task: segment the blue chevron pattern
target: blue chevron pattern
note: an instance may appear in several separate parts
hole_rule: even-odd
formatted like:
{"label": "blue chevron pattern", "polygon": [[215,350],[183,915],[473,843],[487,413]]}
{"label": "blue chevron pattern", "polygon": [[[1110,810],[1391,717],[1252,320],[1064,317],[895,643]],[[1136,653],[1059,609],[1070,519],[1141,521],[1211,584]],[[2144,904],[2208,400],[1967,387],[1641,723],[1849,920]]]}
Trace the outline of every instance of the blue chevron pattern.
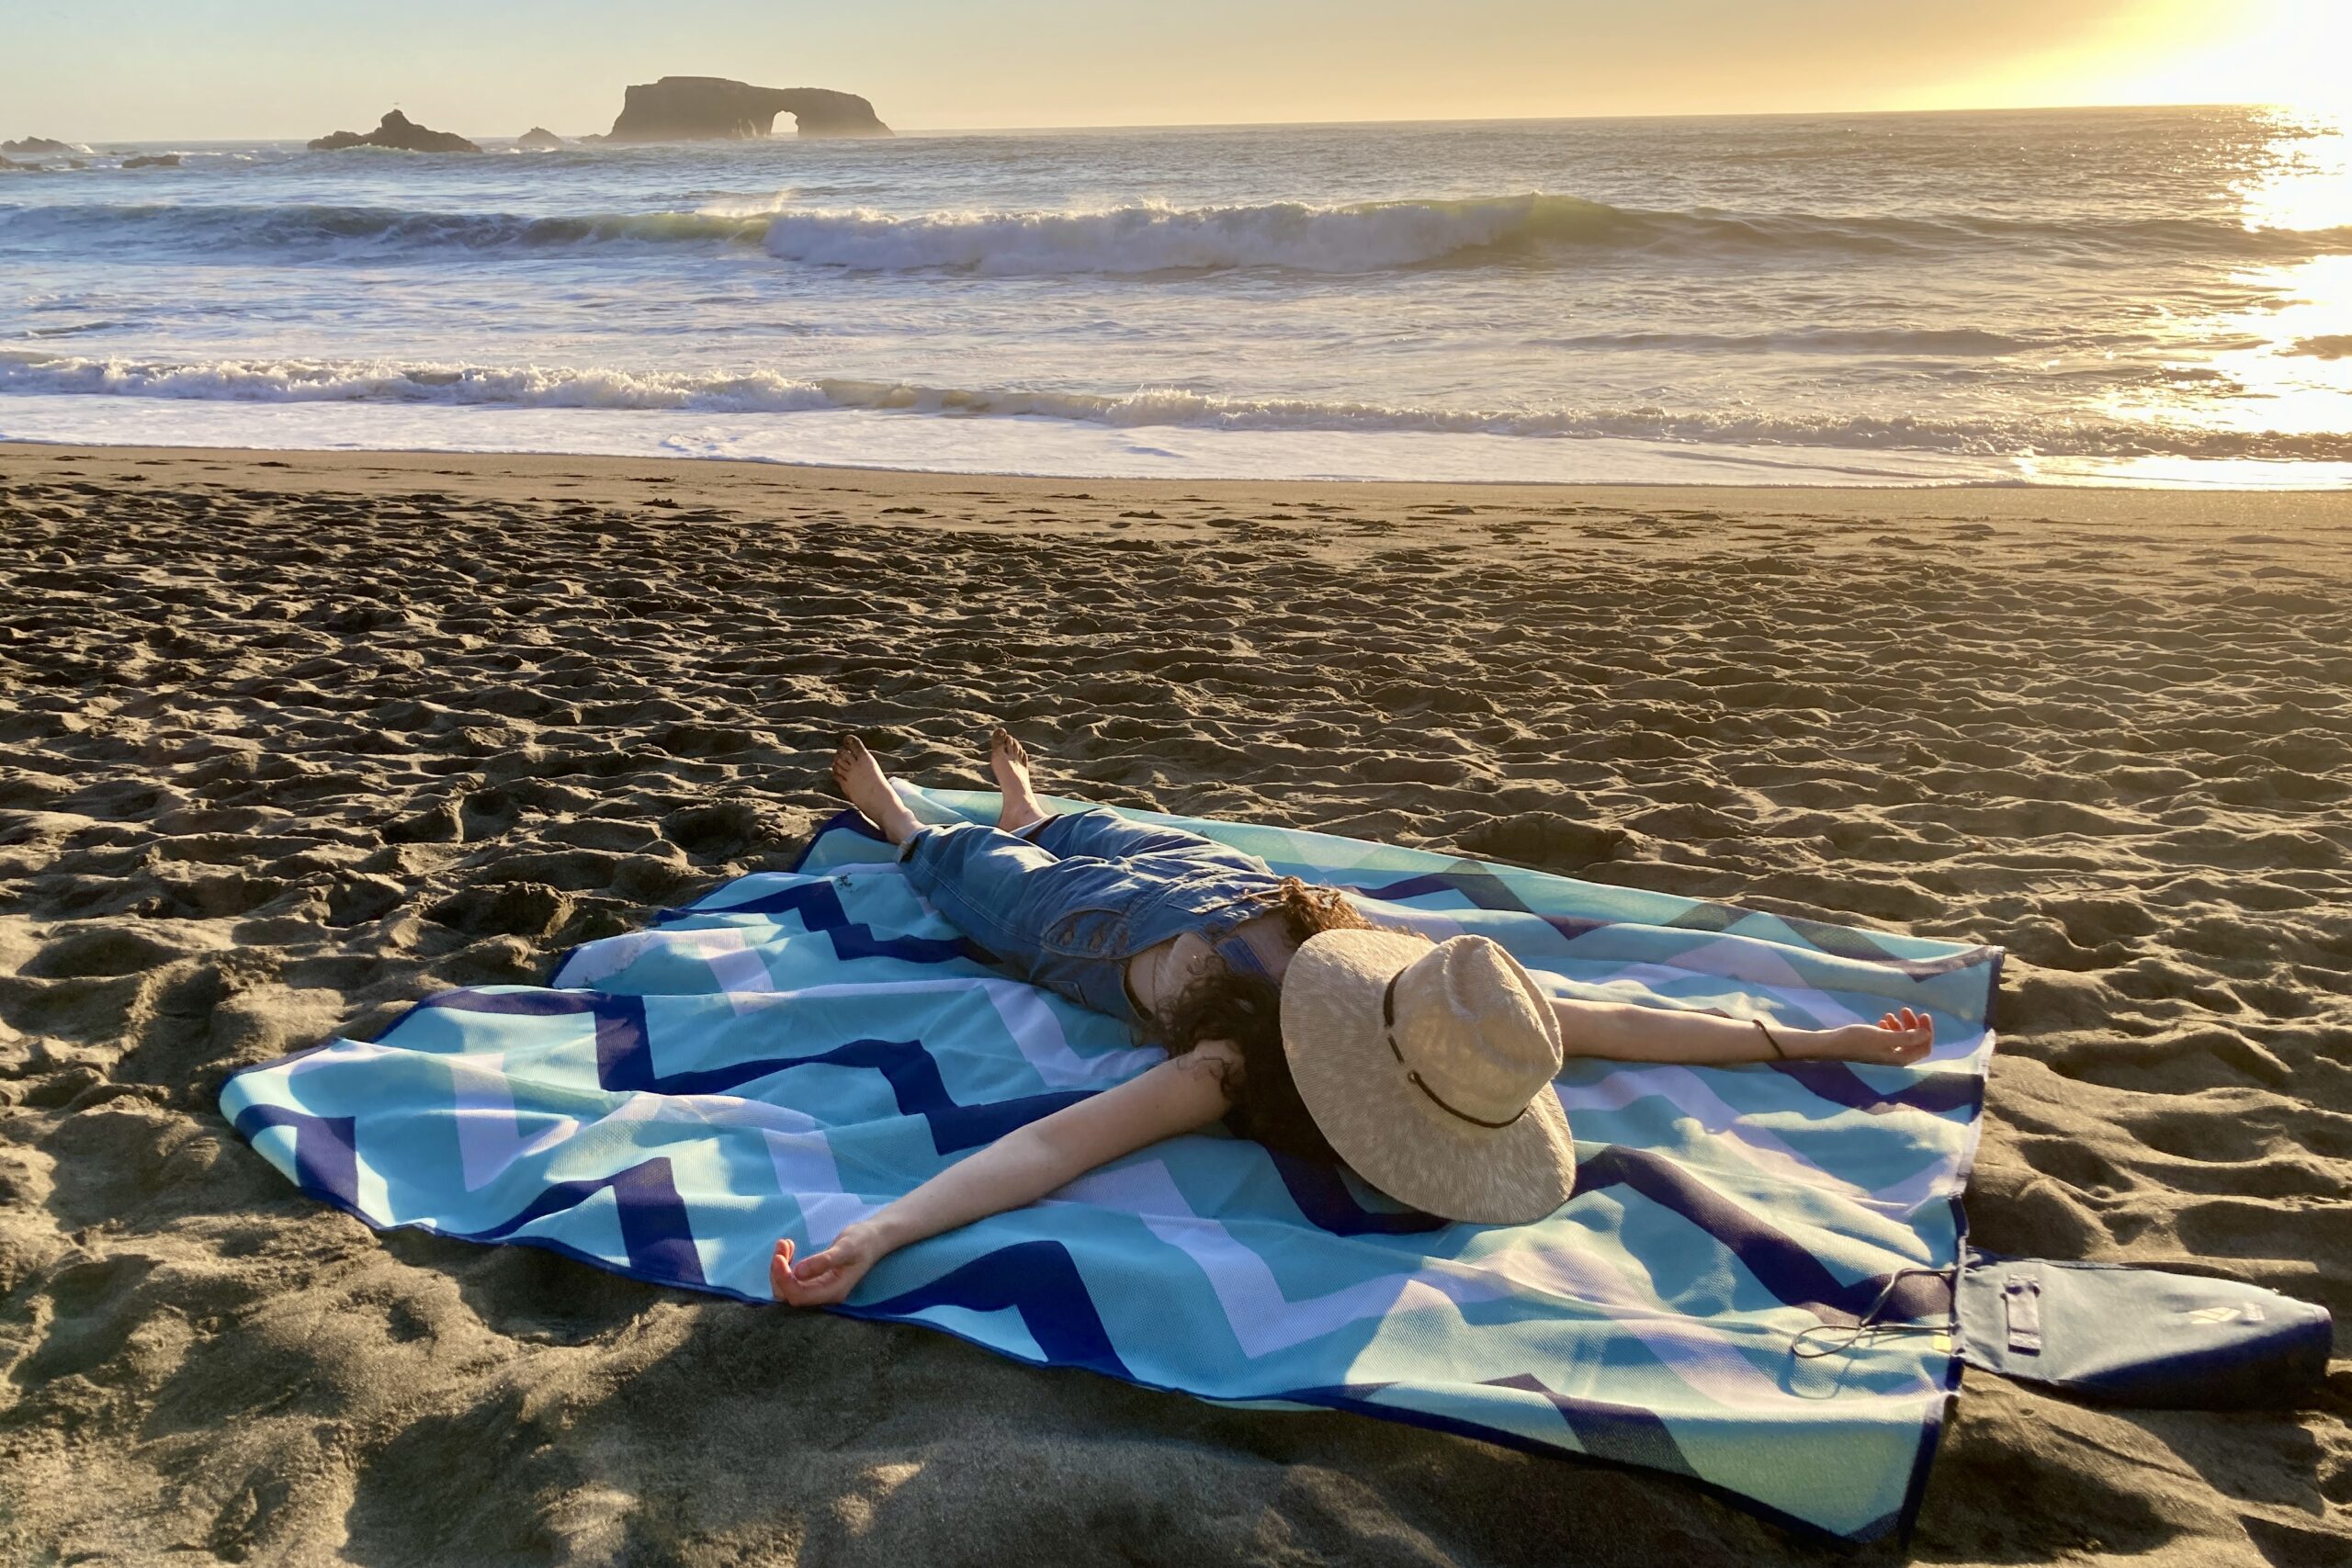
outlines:
{"label": "blue chevron pattern", "polygon": [[[1992,1038],[1998,951],[1839,927],[1321,835],[1131,813],[1205,832],[1294,874],[1352,888],[1377,917],[1430,932],[1492,935],[1559,994],[1712,1010],[1802,1026],[1865,1020],[1905,1003],[1935,1014],[1939,1048],[1913,1070],[1795,1061],[1714,1070],[1572,1059],[1555,1085],[1578,1142],[1577,1191],[1550,1219],[1519,1228],[1462,1225],[1397,1206],[1346,1173],[1204,1130],[1092,1172],[1049,1199],[892,1254],[840,1311],[927,1325],[1019,1358],[1256,1405],[1329,1408],[1677,1477],[1805,1529],[1860,1540],[1906,1525],[1956,1378],[1949,1285]],[[872,831],[847,813],[819,834],[795,872],[752,874],[563,959],[550,987],[454,990],[421,1003],[372,1044],[338,1040],[234,1076],[221,1099],[235,1129],[303,1190],[374,1224],[549,1249],[655,1282],[765,1302],[767,1250],[779,1235],[812,1248],[975,1148],[1161,1060],[1115,1024],[1009,978],[914,894]],[[994,795],[910,791],[921,815],[989,819]],[[1838,1350],[1795,1357],[1796,1337],[1828,1327]]]}

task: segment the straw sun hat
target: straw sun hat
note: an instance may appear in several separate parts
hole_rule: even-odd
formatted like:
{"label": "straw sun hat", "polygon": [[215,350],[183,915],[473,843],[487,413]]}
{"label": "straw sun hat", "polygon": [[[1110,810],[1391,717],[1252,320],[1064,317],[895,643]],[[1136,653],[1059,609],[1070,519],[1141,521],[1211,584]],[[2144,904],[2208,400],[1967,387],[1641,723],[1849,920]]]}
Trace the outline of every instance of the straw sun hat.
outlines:
{"label": "straw sun hat", "polygon": [[1461,936],[1433,946],[1419,936],[1385,931],[1343,930],[1317,933],[1296,950],[1282,983],[1281,1023],[1285,1053],[1302,1100],[1335,1152],[1364,1179],[1401,1202],[1445,1218],[1486,1224],[1520,1224],[1542,1218],[1566,1200],[1573,1186],[1575,1157],[1565,1111],[1550,1085],[1563,1060],[1559,1023],[1550,1002],[1514,958],[1487,937]]}

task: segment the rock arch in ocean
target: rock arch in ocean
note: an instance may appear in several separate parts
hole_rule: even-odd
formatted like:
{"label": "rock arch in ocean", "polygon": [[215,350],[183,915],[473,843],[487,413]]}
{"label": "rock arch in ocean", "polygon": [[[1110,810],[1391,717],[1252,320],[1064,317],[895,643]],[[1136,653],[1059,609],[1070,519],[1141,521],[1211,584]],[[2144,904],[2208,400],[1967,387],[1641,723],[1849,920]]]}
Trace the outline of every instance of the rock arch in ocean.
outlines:
{"label": "rock arch in ocean", "polygon": [[615,142],[763,138],[771,134],[776,114],[790,112],[802,137],[889,136],[890,129],[876,118],[870,101],[855,95],[819,88],[768,88],[715,77],[666,76],[651,84],[628,86],[624,107],[605,140]]}

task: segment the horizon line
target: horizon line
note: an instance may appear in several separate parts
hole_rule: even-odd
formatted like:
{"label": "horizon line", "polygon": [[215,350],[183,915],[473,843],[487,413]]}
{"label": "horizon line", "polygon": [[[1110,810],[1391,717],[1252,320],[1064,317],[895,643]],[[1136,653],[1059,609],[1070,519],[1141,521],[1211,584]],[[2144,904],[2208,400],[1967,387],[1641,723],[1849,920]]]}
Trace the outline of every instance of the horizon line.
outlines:
{"label": "horizon line", "polygon": [[[1057,125],[905,125],[892,127],[894,135],[921,136],[1257,130],[1412,126],[1487,126],[1625,122],[1630,121],[1905,118],[1945,116],[2230,109],[2262,110],[2344,118],[2341,108],[2278,101],[2176,101],[1993,105],[1904,108],[1833,108],[1475,117],[1417,117],[1373,119],[1287,119],[1178,122],[1076,123]],[[243,134],[178,138],[93,136],[77,139],[82,146],[106,141],[152,145],[175,140],[194,142],[307,141],[307,136]],[[718,143],[799,140],[797,132],[788,131],[765,137],[704,139]],[[568,141],[604,135],[604,131],[570,132]],[[514,140],[524,132],[501,136],[480,133],[493,141]],[[27,130],[26,137],[51,135],[48,130]]]}

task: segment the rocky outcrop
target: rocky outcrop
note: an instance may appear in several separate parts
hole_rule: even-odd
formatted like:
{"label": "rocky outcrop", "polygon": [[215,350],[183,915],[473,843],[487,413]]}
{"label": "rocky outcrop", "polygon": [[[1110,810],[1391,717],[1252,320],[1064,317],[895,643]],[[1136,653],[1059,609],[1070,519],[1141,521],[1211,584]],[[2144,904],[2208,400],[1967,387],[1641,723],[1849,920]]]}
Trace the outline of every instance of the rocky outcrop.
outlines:
{"label": "rocky outcrop", "polygon": [[180,167],[182,160],[178,154],[132,156],[124,160],[119,166],[124,169],[132,169],[153,167]]}
{"label": "rocky outcrop", "polygon": [[565,144],[561,138],[541,127],[534,127],[516,140],[515,145],[518,150],[534,151],[560,150]]}
{"label": "rocky outcrop", "polygon": [[74,146],[51,139],[35,136],[0,142],[0,152],[17,154],[49,155],[67,153],[76,151]]}
{"label": "rocky outcrop", "polygon": [[0,154],[0,172],[40,172],[42,166],[36,164],[21,163]]}
{"label": "rocky outcrop", "polygon": [[363,146],[422,152],[479,152],[482,150],[473,142],[453,133],[435,131],[411,121],[397,108],[386,114],[374,132],[363,134],[342,130],[309,142],[311,151],[334,151]]}
{"label": "rocky outcrop", "polygon": [[890,129],[877,118],[869,101],[854,95],[818,88],[765,88],[720,78],[666,76],[652,84],[628,86],[623,109],[606,140],[616,142],[764,138],[771,134],[776,114],[793,113],[799,135],[806,137],[889,136]]}

